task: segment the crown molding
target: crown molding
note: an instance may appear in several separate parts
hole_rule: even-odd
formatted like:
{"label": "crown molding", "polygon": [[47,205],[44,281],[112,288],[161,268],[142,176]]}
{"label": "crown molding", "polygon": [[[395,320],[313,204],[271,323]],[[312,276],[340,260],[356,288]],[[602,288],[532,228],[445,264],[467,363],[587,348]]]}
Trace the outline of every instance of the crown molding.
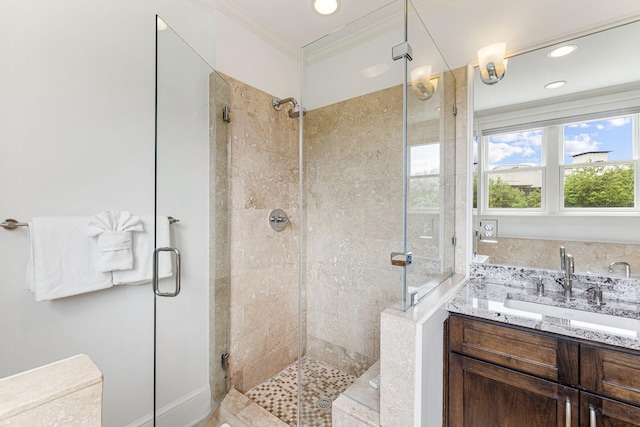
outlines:
{"label": "crown molding", "polygon": [[192,3],[198,6],[204,10],[211,13],[215,10],[216,6],[215,4],[215,0],[190,0]]}
{"label": "crown molding", "polygon": [[257,20],[245,9],[238,5],[233,0],[189,0],[202,7],[199,3],[211,4],[211,11],[216,9],[230,18],[274,47],[299,62],[299,47],[287,41]]}
{"label": "crown molding", "polygon": [[[305,56],[305,64],[312,65],[318,63],[375,39],[394,30],[401,29],[403,24],[403,19],[400,15],[395,15],[378,22],[354,33],[340,38],[334,42],[313,50]],[[391,52],[391,45],[388,50]]]}

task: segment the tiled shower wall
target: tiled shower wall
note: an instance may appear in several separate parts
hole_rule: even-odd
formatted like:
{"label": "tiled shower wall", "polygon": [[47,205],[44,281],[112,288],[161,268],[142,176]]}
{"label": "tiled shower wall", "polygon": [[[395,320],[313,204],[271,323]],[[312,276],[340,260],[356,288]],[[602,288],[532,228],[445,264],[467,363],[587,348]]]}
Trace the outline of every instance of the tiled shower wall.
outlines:
{"label": "tiled shower wall", "polygon": [[401,249],[402,228],[402,91],[399,86],[331,105],[309,112],[304,125],[305,151],[306,254],[307,350],[309,355],[353,375],[360,375],[379,358],[379,314],[401,298],[401,270],[390,266],[390,252]]}
{"label": "tiled shower wall", "polygon": [[[298,351],[298,146],[298,121],[287,117],[288,105],[277,111],[272,107],[272,96],[231,78],[224,77],[232,86],[231,117],[231,217],[230,344],[230,386],[243,392],[266,380],[296,360]],[[284,209],[291,218],[292,224],[281,232],[273,231],[268,222],[270,211],[277,208]]]}
{"label": "tiled shower wall", "polygon": [[[398,306],[401,299],[401,268],[390,266],[390,252],[402,250],[403,227],[402,202],[402,112],[403,90],[401,85],[310,111],[304,125],[305,158],[306,266],[306,348],[309,355],[353,375],[359,376],[380,357],[380,313],[390,306]],[[439,93],[427,102],[418,100],[410,91],[408,99],[408,145],[440,143],[442,195],[446,215],[442,216],[437,212],[409,210],[407,218],[407,245],[414,255],[414,263],[408,270],[408,286],[419,286],[454,264],[453,246],[445,248],[454,233],[455,220],[453,191],[455,168],[455,118],[451,112],[455,98],[455,83],[451,76],[443,76]]]}

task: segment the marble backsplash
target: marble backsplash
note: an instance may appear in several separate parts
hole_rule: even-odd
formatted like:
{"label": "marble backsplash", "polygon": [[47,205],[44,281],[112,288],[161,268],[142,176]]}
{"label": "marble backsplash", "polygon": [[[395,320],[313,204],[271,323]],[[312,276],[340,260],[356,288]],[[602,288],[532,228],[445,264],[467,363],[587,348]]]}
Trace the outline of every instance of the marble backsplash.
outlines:
{"label": "marble backsplash", "polygon": [[[536,289],[538,280],[542,280],[547,292],[562,293],[562,283],[564,279],[564,272],[557,270],[553,270],[512,266],[504,266],[485,264],[472,264],[470,271],[470,281],[519,287],[527,289]],[[634,302],[640,302],[640,278],[626,278],[587,273],[574,273],[573,278],[573,287],[575,298],[587,298],[584,292],[600,283],[604,301],[611,300]]]}
{"label": "marble backsplash", "polygon": [[[500,237],[497,243],[478,242],[477,253],[489,256],[489,264],[518,265],[534,268],[543,268],[550,269],[559,268],[559,261],[558,251],[560,246],[564,246],[567,252],[573,255],[575,259],[575,270],[581,272],[606,273],[609,265],[614,262],[624,261],[630,264],[632,274],[640,271],[640,245],[635,244],[593,242],[569,241],[563,240],[536,239]],[[624,272],[624,268],[620,266],[614,271],[620,276]]]}

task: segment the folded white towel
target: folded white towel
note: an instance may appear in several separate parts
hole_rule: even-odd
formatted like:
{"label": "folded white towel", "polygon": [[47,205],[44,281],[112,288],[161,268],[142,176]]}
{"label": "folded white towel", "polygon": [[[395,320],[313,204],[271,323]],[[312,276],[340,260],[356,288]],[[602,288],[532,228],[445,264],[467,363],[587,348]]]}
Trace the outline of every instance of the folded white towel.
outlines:
{"label": "folded white towel", "polygon": [[102,212],[92,217],[87,226],[87,235],[97,238],[97,250],[96,254],[98,271],[107,272],[121,270],[129,270],[133,268],[134,262],[134,256],[132,250],[132,239],[131,232],[135,231],[140,232],[144,230],[140,218],[126,211],[118,211],[112,210]]}
{"label": "folded white towel", "polygon": [[97,249],[97,242],[86,235],[86,227],[89,217],[35,217],[29,222],[30,252],[27,274],[27,282],[29,289],[33,291],[37,301],[49,300],[112,287],[111,273],[97,272],[94,254]]}
{"label": "folded white towel", "polygon": [[[153,277],[153,252],[155,247],[170,247],[170,226],[167,216],[157,216],[155,225],[157,236],[154,235],[154,216],[142,216],[141,220],[144,231],[133,234],[133,252],[134,260],[133,269],[127,270],[113,271],[113,285],[121,285],[125,284],[134,285],[152,282]],[[159,278],[164,278],[172,276],[172,264],[170,252],[160,252],[159,257],[158,273]]]}

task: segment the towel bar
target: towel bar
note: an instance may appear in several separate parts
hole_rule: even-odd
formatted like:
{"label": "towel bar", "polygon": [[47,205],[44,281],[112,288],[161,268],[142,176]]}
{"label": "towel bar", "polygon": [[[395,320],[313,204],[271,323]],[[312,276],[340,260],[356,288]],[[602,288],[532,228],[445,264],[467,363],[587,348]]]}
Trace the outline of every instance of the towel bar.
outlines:
{"label": "towel bar", "polygon": [[[5,219],[1,224],[0,222],[0,227],[4,228],[6,230],[13,230],[17,228],[17,227],[28,226],[28,223],[21,223],[14,219]],[[169,224],[173,224],[179,222],[180,220],[170,216],[166,218],[169,220]]]}

